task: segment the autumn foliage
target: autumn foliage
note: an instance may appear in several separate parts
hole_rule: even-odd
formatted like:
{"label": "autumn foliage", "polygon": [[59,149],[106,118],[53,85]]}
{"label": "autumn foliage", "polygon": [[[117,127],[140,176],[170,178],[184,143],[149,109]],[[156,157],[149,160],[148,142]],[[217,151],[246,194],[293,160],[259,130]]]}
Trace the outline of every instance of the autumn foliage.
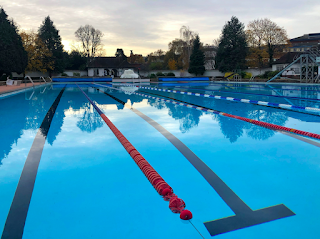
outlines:
{"label": "autumn foliage", "polygon": [[51,58],[52,54],[41,39],[39,38],[38,34],[37,34],[33,32],[21,32],[20,34],[22,41],[24,49],[27,51],[28,57],[28,63],[26,68],[25,71],[39,71],[43,73],[47,72],[47,68],[53,70],[54,62],[52,61],[46,61],[45,59]]}

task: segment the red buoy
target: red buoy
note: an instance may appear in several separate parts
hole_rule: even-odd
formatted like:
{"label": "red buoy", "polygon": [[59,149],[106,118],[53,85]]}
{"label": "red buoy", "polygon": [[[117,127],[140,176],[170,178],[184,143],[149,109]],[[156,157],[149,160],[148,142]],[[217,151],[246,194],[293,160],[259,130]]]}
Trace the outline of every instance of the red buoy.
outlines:
{"label": "red buoy", "polygon": [[185,205],[184,201],[176,196],[172,196],[169,203],[169,207],[173,213],[180,213],[184,210],[185,206]]}
{"label": "red buoy", "polygon": [[183,210],[180,214],[180,218],[183,220],[188,220],[192,219],[193,216],[192,215],[191,211],[187,210]]}

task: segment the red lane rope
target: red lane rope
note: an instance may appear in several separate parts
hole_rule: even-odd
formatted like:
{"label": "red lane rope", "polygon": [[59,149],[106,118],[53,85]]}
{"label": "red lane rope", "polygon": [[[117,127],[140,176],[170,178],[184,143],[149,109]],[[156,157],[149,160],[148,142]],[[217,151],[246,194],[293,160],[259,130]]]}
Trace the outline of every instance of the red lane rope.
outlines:
{"label": "red lane rope", "polygon": [[[161,95],[161,97],[172,99],[173,100],[166,100],[162,98],[152,96],[140,93],[133,92],[133,94],[141,96],[148,98],[151,98],[161,102],[167,102],[178,105],[196,109],[202,111],[208,112],[236,119],[244,121],[273,130],[285,131],[293,133],[300,135],[306,136],[311,138],[320,139],[320,135],[318,134],[309,132],[286,127],[278,125],[255,120],[235,115],[233,115],[216,110],[196,105],[180,100],[170,97]],[[121,90],[116,88],[102,85],[98,84],[94,84],[101,86],[110,88],[118,90]],[[151,93],[150,94],[157,95],[159,94]],[[176,100],[178,101],[173,101]]]}
{"label": "red lane rope", "polygon": [[184,201],[174,194],[172,188],[165,181],[148,162],[138,151],[124,136],[104,114],[100,114],[101,117],[105,122],[120,142],[144,174],[158,193],[160,195],[165,199],[163,200],[169,201],[169,207],[173,213],[180,213],[180,218],[184,220],[188,220],[192,218],[192,214],[189,210],[185,210],[185,205]]}
{"label": "red lane rope", "polygon": [[184,220],[188,220],[192,219],[192,214],[189,210],[185,210],[185,202],[181,199],[175,194],[174,195],[173,190],[157,172],[148,162],[138,151],[125,137],[116,127],[102,112],[95,104],[82,90],[78,85],[79,88],[96,110],[126,150],[141,170],[158,193],[160,195],[164,198],[165,201],[169,201],[169,207],[173,213],[180,213],[180,218]]}
{"label": "red lane rope", "polygon": [[223,113],[223,115],[228,117],[237,119],[251,123],[257,125],[272,129],[286,131],[302,135],[313,138],[320,139],[320,135],[315,133],[312,133],[304,131],[286,127],[273,124],[255,120],[239,116],[233,115],[227,113]]}

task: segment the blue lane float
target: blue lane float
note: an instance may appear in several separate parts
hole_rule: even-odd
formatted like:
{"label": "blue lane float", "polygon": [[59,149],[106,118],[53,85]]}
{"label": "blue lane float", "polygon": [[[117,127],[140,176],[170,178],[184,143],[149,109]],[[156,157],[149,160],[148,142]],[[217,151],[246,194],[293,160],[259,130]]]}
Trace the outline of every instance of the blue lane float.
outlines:
{"label": "blue lane float", "polygon": [[[254,84],[246,85],[242,83],[211,83],[211,85],[225,85],[226,87],[233,88],[256,88],[260,90],[272,90],[291,91],[304,91],[319,92],[319,90],[297,89],[291,88],[286,89],[280,88],[261,88],[264,87],[268,86],[271,87],[269,85],[261,84]],[[310,86],[292,85],[285,85],[283,86],[301,87],[319,87],[317,86]],[[252,85],[258,85],[256,86],[250,86]],[[275,86],[274,84],[273,86]]]}
{"label": "blue lane float", "polygon": [[58,77],[57,78],[53,78],[52,81],[55,82],[112,82],[112,78],[110,77],[95,78],[91,77],[87,78],[71,78],[65,77],[67,78]]}
{"label": "blue lane float", "polygon": [[158,81],[170,81],[174,82],[179,81],[210,81],[209,77],[181,77],[177,78],[173,77],[160,77],[159,76]]}
{"label": "blue lane float", "polygon": [[[203,89],[197,88],[193,88],[194,90],[205,91],[217,92],[224,93],[240,94],[251,95],[265,96],[281,98],[286,98],[302,100],[315,101],[320,101],[320,99],[308,98],[299,97],[285,96],[262,94],[255,93],[243,92],[232,91],[218,90]],[[182,88],[186,88],[188,87],[180,86]]]}
{"label": "blue lane float", "polygon": [[[267,106],[277,108],[306,111],[315,113],[320,113],[320,109],[319,108],[309,107],[300,106],[285,104],[281,104],[269,102],[252,100],[246,99],[242,99],[230,97],[226,97],[215,95],[206,94],[190,92],[175,90],[162,89],[158,88],[134,86],[140,89],[144,89],[158,91],[164,92],[181,94],[190,95],[207,98],[211,98],[220,100],[224,100],[237,102],[248,103],[264,106]],[[133,86],[135,85],[127,85],[129,86]]]}

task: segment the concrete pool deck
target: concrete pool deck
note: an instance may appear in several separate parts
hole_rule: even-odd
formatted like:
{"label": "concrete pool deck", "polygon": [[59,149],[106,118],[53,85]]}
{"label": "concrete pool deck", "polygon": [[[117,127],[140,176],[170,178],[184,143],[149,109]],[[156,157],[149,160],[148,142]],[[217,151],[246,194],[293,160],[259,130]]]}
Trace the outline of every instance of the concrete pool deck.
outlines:
{"label": "concrete pool deck", "polygon": [[[12,85],[14,86],[1,85],[0,88],[0,94],[12,92],[18,90],[25,89],[29,88],[33,86],[32,83],[28,83],[26,84],[22,84],[18,86]],[[36,86],[43,84],[44,83],[34,83],[35,87]]]}

